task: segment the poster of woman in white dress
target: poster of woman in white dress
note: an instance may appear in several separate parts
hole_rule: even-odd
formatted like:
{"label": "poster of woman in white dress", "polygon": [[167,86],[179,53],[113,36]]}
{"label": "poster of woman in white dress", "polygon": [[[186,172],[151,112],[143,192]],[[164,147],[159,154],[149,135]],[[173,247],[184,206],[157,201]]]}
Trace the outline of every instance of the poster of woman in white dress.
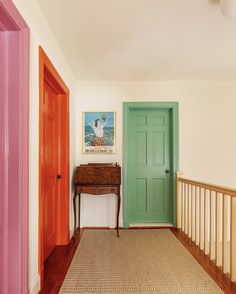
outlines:
{"label": "poster of woman in white dress", "polygon": [[98,153],[99,154],[115,154],[115,128],[116,112],[83,112],[83,153],[90,154]]}

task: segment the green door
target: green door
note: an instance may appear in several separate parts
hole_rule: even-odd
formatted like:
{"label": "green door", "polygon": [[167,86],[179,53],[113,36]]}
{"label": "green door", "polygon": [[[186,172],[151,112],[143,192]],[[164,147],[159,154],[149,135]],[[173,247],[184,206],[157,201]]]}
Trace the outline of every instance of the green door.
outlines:
{"label": "green door", "polygon": [[172,181],[172,174],[171,169],[172,163],[170,145],[171,147],[170,110],[166,109],[135,109],[130,109],[128,121],[128,140],[127,185],[127,219],[129,224],[146,223],[172,223],[172,189],[171,185]]}

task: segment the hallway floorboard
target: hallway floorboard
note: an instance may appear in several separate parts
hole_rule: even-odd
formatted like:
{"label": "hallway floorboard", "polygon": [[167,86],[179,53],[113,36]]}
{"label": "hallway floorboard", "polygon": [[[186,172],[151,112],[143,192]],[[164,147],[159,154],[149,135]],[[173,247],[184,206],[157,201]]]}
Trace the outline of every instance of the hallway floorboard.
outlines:
{"label": "hallway floorboard", "polygon": [[82,233],[77,232],[74,239],[73,237],[70,242],[67,246],[56,246],[55,248],[49,256],[44,264],[45,272],[44,288],[38,293],[43,294],[54,294],[58,293],[65,278],[66,274],[71,262],[80,240]]}

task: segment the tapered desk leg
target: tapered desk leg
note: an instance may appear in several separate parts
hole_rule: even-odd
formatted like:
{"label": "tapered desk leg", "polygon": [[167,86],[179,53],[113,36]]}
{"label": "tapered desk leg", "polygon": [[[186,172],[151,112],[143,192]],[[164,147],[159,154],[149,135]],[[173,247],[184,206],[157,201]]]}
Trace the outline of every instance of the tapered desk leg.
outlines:
{"label": "tapered desk leg", "polygon": [[77,224],[76,215],[76,201],[77,193],[74,193],[73,202],[74,216],[74,234],[75,236],[76,228],[76,222]]}
{"label": "tapered desk leg", "polygon": [[120,197],[120,191],[117,195],[118,199],[117,212],[117,218],[116,225],[117,233],[117,237],[119,237],[119,219],[120,205],[121,200]]}
{"label": "tapered desk leg", "polygon": [[78,228],[80,232],[80,205],[81,199],[81,195],[79,192],[78,197],[79,195],[78,202]]}

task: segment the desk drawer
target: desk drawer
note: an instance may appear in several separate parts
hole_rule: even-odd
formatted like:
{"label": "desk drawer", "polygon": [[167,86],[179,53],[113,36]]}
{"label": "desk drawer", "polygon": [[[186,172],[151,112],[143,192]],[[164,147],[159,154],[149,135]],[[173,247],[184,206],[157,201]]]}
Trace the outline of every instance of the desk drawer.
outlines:
{"label": "desk drawer", "polygon": [[82,187],[77,187],[77,193],[83,193],[99,195],[102,194],[118,194],[118,187],[109,187],[89,186],[86,186]]}

